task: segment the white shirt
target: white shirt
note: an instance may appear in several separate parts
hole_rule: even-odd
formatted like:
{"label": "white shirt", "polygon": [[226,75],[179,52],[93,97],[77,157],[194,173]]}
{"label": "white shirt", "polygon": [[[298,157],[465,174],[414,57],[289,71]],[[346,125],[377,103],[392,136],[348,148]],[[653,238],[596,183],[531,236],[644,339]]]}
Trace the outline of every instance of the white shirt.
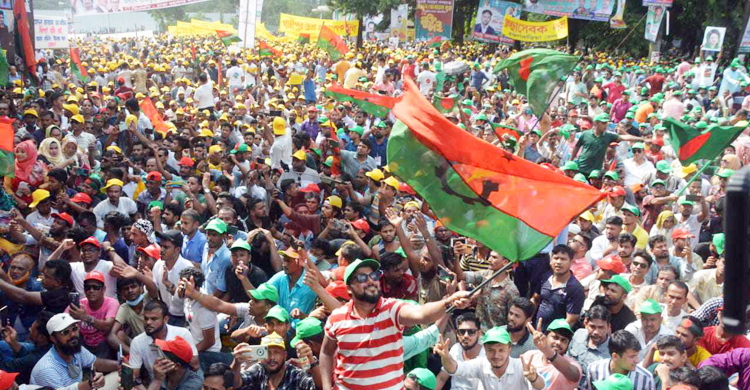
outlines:
{"label": "white shirt", "polygon": [[220,352],[221,348],[221,342],[220,338],[217,313],[202,306],[199,302],[189,299],[185,301],[184,310],[185,317],[188,323],[188,327],[197,345],[204,340],[203,330],[208,329],[213,329],[214,335],[214,344],[204,351],[216,352]]}
{"label": "white shirt", "polygon": [[226,72],[226,76],[228,80],[228,84],[231,86],[240,87],[243,85],[243,78],[244,72],[239,66],[235,66],[230,68]]}
{"label": "white shirt", "polygon": [[424,70],[420,72],[417,78],[417,83],[419,86],[420,91],[424,96],[428,96],[433,89],[435,85],[436,81],[436,74],[429,70]]}
{"label": "white shirt", "polygon": [[[695,248],[698,243],[698,239],[700,232],[701,226],[701,222],[698,221],[698,217],[694,214],[691,214],[686,220],[681,213],[675,213],[675,217],[678,222],[675,228],[683,228],[688,230],[694,236],[690,240],[691,249]],[[696,203],[696,207],[701,207],[700,203]]]}
{"label": "white shirt", "polygon": [[54,217],[51,215],[59,212],[52,207],[48,217],[43,216],[36,210],[28,215],[25,219],[30,224],[36,228],[44,233],[48,233],[54,221]]}
{"label": "white shirt", "polygon": [[658,333],[654,336],[653,336],[647,343],[645,339],[646,335],[642,328],[642,324],[641,320],[638,320],[629,324],[628,324],[624,330],[630,333],[635,336],[641,346],[641,350],[638,356],[639,361],[643,361],[645,356],[652,344],[655,344],[662,335],[675,335],[674,331],[670,330],[665,326],[660,326]]}
{"label": "white shirt", "polygon": [[80,149],[84,151],[88,151],[89,145],[96,144],[97,140],[95,136],[92,134],[82,131],[77,137],[73,132],[67,136],[75,139]]}
{"label": "white shirt", "polygon": [[675,332],[677,328],[681,322],[683,318],[689,314],[681,309],[679,313],[675,316],[668,316],[668,309],[666,304],[662,303],[662,326],[667,328],[673,332]]}
{"label": "white shirt", "polygon": [[[456,377],[454,376],[451,381],[451,390],[473,390],[478,389],[479,383],[479,378],[472,378]],[[463,349],[459,343],[455,343],[450,349],[449,354],[456,362],[467,362],[472,360],[481,359],[486,357],[485,349],[481,346],[479,354],[475,359],[467,360],[464,359]]]}
{"label": "white shirt", "polygon": [[213,83],[209,78],[208,82],[198,87],[195,91],[193,98],[196,102],[199,109],[209,108],[214,107]]}
{"label": "white shirt", "polygon": [[270,149],[271,167],[273,169],[281,168],[281,162],[287,165],[291,170],[293,147],[291,135],[291,131],[287,128],[285,135],[276,137]]}
{"label": "white shirt", "polygon": [[[144,365],[153,379],[153,365],[157,357],[151,350],[151,346],[155,340],[144,332],[132,339],[130,347],[130,356],[129,365],[135,369],[141,369]],[[167,341],[173,340],[178,336],[187,341],[190,345],[194,356],[198,355],[195,342],[189,330],[185,328],[173,326],[166,324],[167,332],[165,339]]]}
{"label": "white shirt", "polygon": [[520,359],[508,357],[509,361],[504,374],[499,378],[492,372],[492,368],[489,362],[486,358],[479,358],[466,362],[457,362],[457,368],[456,372],[452,374],[452,377],[477,378],[482,385],[484,390],[514,390],[531,389],[531,386],[523,375],[523,367]]}
{"label": "white shirt", "polygon": [[[116,278],[111,276],[110,273],[114,265],[112,262],[104,260],[99,260],[93,271],[97,271],[104,275],[105,283],[105,296],[117,298],[116,291],[116,286],[117,282]],[[84,281],[86,273],[83,262],[75,262],[70,263],[71,269],[71,279],[77,292],[83,297],[85,297],[84,292]]]}
{"label": "white shirt", "polygon": [[136,202],[129,198],[125,197],[120,197],[117,207],[113,205],[108,198],[100,203],[92,210],[97,219],[97,228],[104,228],[103,219],[110,211],[116,211],[126,216],[131,216],[137,212],[137,207]]}
{"label": "white shirt", "polygon": [[[169,314],[176,316],[183,316],[184,301],[176,295],[174,296],[171,295],[162,281],[165,264],[164,260],[158,260],[155,264],[152,270],[153,280],[157,287],[162,300],[169,306]],[[186,268],[193,267],[193,263],[181,256],[179,256],[172,269],[168,271],[167,280],[171,283],[177,285],[179,282],[179,275],[182,270]]]}
{"label": "white shirt", "polygon": [[645,176],[655,171],[655,167],[649,160],[645,159],[643,163],[639,165],[634,159],[630,158],[631,159],[626,159],[623,163],[625,172],[624,185],[629,186],[642,183]]}

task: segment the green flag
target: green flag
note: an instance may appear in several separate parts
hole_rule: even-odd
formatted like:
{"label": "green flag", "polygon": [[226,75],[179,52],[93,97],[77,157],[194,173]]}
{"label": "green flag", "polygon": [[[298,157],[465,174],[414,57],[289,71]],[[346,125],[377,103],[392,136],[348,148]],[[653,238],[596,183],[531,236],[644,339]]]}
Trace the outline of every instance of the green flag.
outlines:
{"label": "green flag", "polygon": [[700,122],[696,127],[692,127],[682,122],[677,121],[672,118],[666,118],[665,123],[670,135],[670,141],[674,150],[677,154],[682,165],[688,165],[700,159],[712,160],[718,156],[721,152],[739,136],[748,125],[748,121],[742,121],[730,126],[720,126],[716,124],[709,126],[704,122]]}
{"label": "green flag", "polygon": [[228,46],[235,42],[240,42],[241,40],[237,35],[227,31],[221,30],[215,30],[218,36],[221,40],[224,45]]}
{"label": "green flag", "polygon": [[494,70],[495,74],[505,68],[509,70],[510,81],[518,92],[526,96],[529,101],[532,111],[536,116],[541,117],[558,82],[570,73],[579,61],[580,57],[566,54],[551,49],[529,49],[517,53],[498,63]]}
{"label": "green flag", "polygon": [[0,86],[4,86],[9,84],[9,64],[6,55],[5,50],[0,49]]}
{"label": "green flag", "polygon": [[451,112],[457,107],[459,95],[455,94],[445,97],[441,96],[437,94],[433,94],[432,103],[435,108],[442,113],[447,113]]}

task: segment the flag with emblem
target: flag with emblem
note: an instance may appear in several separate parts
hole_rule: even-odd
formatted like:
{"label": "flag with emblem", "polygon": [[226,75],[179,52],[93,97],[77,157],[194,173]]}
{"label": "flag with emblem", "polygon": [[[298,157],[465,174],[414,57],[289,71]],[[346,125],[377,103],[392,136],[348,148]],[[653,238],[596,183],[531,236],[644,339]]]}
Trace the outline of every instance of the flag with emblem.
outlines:
{"label": "flag with emblem", "polygon": [[277,57],[282,55],[282,53],[278,50],[272,47],[265,42],[266,41],[259,40],[259,55],[262,57],[268,57],[270,56]]}
{"label": "flag with emblem", "polygon": [[0,119],[0,176],[15,178],[14,144],[14,132],[13,123],[15,120],[3,115]]}
{"label": "flag with emblem", "polygon": [[697,127],[693,127],[672,118],[666,118],[664,122],[670,135],[669,139],[674,150],[677,154],[682,165],[688,165],[698,160],[704,159],[709,160],[713,160],[745,130],[748,125],[748,121],[741,121],[731,125],[722,126],[715,124],[701,128]]}
{"label": "flag with emblem", "polygon": [[438,94],[434,94],[432,99],[432,103],[435,108],[442,113],[448,113],[453,112],[457,105],[459,99],[459,95],[455,94],[450,95],[446,97]]}
{"label": "flag with emblem", "polygon": [[318,37],[317,46],[320,48],[324,49],[335,62],[337,60],[346,54],[349,50],[343,39],[331,29],[323,24]]}
{"label": "flag with emblem", "polygon": [[230,45],[235,42],[239,42],[242,40],[237,35],[227,31],[223,30],[215,30],[218,36],[221,40],[225,47]]}
{"label": "flag with emblem", "polygon": [[388,114],[395,104],[400,99],[382,95],[368,93],[356,90],[344,88],[335,83],[324,92],[328,96],[332,97],[338,101],[348,101],[354,103],[365,112],[380,118],[386,118]]}
{"label": "flag with emblem", "polygon": [[547,49],[529,49],[514,54],[497,64],[493,71],[496,73],[507,68],[511,83],[517,91],[526,96],[530,104],[532,111],[536,116],[541,117],[545,110],[558,82],[571,72],[582,57],[562,53],[558,51]]}
{"label": "flag with emblem", "polygon": [[563,175],[518,157],[464,131],[452,123],[430,104],[411,79],[404,81],[404,98],[394,106],[392,113],[398,120],[392,130],[387,149],[389,165],[392,172],[411,187],[424,199],[441,222],[453,231],[476,239],[511,260],[524,260],[536,254],[564,229],[572,219],[603,198],[603,194],[593,187],[573,180]]}
{"label": "flag with emblem", "polygon": [[70,65],[71,73],[79,82],[84,83],[88,83],[89,79],[88,73],[84,66],[83,66],[79,56],[79,49],[76,47],[70,47]]}

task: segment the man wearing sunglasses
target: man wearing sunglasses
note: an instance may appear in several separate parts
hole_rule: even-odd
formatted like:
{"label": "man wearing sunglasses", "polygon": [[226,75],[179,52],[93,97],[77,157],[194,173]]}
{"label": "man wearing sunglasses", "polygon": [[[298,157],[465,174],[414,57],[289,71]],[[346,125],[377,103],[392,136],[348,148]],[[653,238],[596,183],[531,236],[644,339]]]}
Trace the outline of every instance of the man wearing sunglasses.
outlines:
{"label": "man wearing sunglasses", "polygon": [[469,305],[468,292],[461,291],[435,302],[431,302],[421,306],[414,306],[398,300],[382,298],[379,281],[382,276],[379,263],[371,259],[357,259],[346,267],[344,278],[348,291],[353,298],[349,303],[334,310],[326,323],[325,333],[320,356],[321,377],[323,390],[332,390],[335,381],[339,387],[353,388],[365,385],[374,389],[402,389],[404,378],[402,353],[403,345],[402,334],[404,329],[419,324],[435,323],[452,304],[461,309]]}
{"label": "man wearing sunglasses", "polygon": [[83,338],[83,343],[86,349],[98,356],[109,358],[113,356],[112,351],[106,341],[109,333],[114,324],[116,315],[119,308],[119,303],[116,299],[104,296],[105,284],[104,277],[98,270],[87,273],[84,280],[84,289],[86,298],[80,299],[80,307],[71,302],[67,312],[75,319],[81,321],[80,328]]}
{"label": "man wearing sunglasses", "polygon": [[[458,362],[463,362],[486,356],[484,348],[479,342],[481,333],[480,322],[474,313],[469,312],[463,314],[456,319],[457,329],[457,336],[458,342],[451,347],[449,353],[454,360]],[[479,384],[478,378],[467,378],[455,377],[451,379],[451,390],[466,390],[478,388]],[[437,378],[437,389],[442,389],[444,384],[448,381],[450,375],[442,369]]]}
{"label": "man wearing sunglasses", "polygon": [[[102,373],[117,371],[118,365],[116,361],[101,358],[94,355],[86,349],[82,348],[80,322],[67,313],[61,313],[53,316],[47,323],[46,328],[54,347],[43,356],[32,370],[30,384],[66,390],[90,390],[103,387],[106,382]],[[83,374],[84,370],[93,370],[90,379],[84,380]]]}

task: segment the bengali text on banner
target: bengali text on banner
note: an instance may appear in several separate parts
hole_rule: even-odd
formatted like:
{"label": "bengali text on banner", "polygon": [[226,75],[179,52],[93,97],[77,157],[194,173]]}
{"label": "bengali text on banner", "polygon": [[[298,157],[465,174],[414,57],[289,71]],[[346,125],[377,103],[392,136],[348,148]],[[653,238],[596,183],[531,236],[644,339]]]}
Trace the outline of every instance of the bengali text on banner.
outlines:
{"label": "bengali text on banner", "polygon": [[355,37],[359,30],[359,25],[358,21],[337,20],[312,18],[304,17],[281,13],[279,17],[279,31],[286,33],[287,36],[297,37],[301,34],[309,34],[312,42],[312,40],[317,40],[317,37],[323,24],[335,32],[338,36],[346,36]]}
{"label": "bengali text on banner", "polygon": [[432,39],[440,36],[442,40],[451,40],[453,12],[454,7],[453,0],[417,0],[417,8],[415,14],[415,29],[416,40],[420,41]]}
{"label": "bengali text on banner", "polygon": [[506,13],[503,26],[503,35],[515,40],[527,42],[539,42],[554,41],[568,37],[568,22],[566,17],[546,22],[531,22],[517,19]]}

